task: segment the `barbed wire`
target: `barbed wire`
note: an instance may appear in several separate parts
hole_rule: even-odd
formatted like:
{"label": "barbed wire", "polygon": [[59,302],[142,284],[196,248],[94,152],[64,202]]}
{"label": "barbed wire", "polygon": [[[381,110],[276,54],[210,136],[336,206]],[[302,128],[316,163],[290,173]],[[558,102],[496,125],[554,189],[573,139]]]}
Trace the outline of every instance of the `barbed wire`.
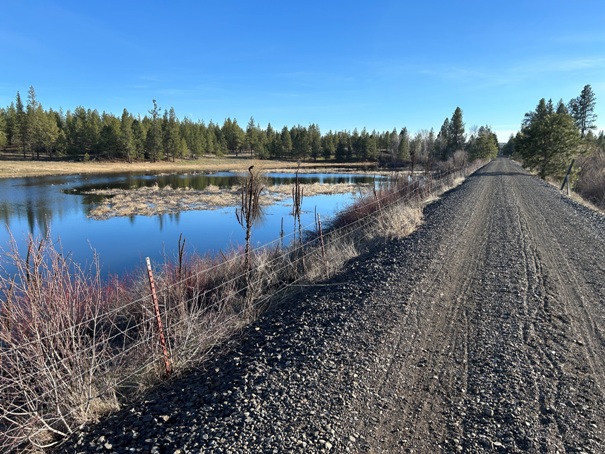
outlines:
{"label": "barbed wire", "polygon": [[[61,412],[54,422],[61,420],[69,428],[66,419],[93,401],[116,391],[122,385],[158,363],[161,357],[154,338],[156,317],[150,309],[147,317],[138,318],[135,324],[127,324],[125,329],[118,328],[113,317],[124,314],[126,310],[151,299],[151,292],[99,315],[16,346],[7,347],[0,345],[0,377],[12,378],[1,364],[35,344],[40,344],[93,323],[96,327],[104,321],[109,321],[117,332],[103,339],[102,349],[111,349],[110,344],[114,341],[128,337],[128,333],[132,333],[132,343],[123,342],[123,348],[113,355],[107,354],[90,366],[96,371],[109,370],[138,349],[144,348],[147,359],[117,380],[105,377],[108,383],[94,394],[82,400],[78,407],[66,412]],[[355,200],[346,212],[369,211],[350,223],[332,228],[322,232],[326,246],[351,238],[367,226],[367,221],[376,220],[378,214],[398,204],[417,198],[425,191],[425,187],[412,181],[394,191],[390,187],[374,189],[374,200]],[[296,270],[311,253],[319,254],[317,247],[311,247],[317,238],[307,241],[297,241],[295,231],[251,250],[252,257],[257,257],[262,253],[270,254],[266,265],[272,277],[279,276],[288,269]],[[199,303],[201,297],[228,287],[247,277],[244,285],[237,286],[237,294],[247,294],[257,288],[262,279],[252,280],[248,272],[241,272],[211,288],[197,290],[194,295],[170,306],[165,304],[162,316],[166,322],[166,331],[172,332],[191,321],[185,317],[178,317],[177,312],[190,305]],[[58,390],[50,389],[34,396],[26,396],[24,404],[2,406],[3,412],[0,416],[0,420],[8,421],[13,425],[18,424],[14,417],[25,416],[35,401],[41,402]],[[179,288],[202,275],[241,261],[242,254],[235,254],[231,257],[165,286],[156,292],[169,299],[171,290]],[[35,382],[36,377],[53,372],[62,367],[67,367],[66,362],[79,359],[100,348],[94,343],[54,362],[50,370],[32,372],[26,375],[19,375],[17,380],[23,383]],[[271,294],[255,298],[248,307],[249,312],[258,310],[279,294],[295,287],[308,278],[308,273],[299,270],[295,277],[272,288]],[[233,294],[226,294],[202,308],[198,315],[207,316],[234,298]],[[235,321],[241,320],[242,313],[234,312],[213,328],[216,332],[230,328]],[[64,382],[59,386],[68,387],[77,380],[92,384],[86,377],[90,375],[90,368],[80,374],[70,376],[70,383],[66,378],[56,377]],[[281,244],[286,236],[295,238],[289,246],[274,256],[267,252],[270,245]],[[444,187],[444,181],[459,171],[452,171],[437,180],[429,179],[430,185]],[[203,331],[186,339],[189,345],[209,335]],[[2,435],[6,437],[19,431],[19,427],[5,431]],[[315,221],[305,225],[302,230],[308,231],[317,226]],[[363,235],[352,242],[357,246],[363,241]],[[283,260],[283,266],[273,266]],[[171,354],[179,346],[171,347]],[[49,415],[48,420],[53,424],[53,418]],[[305,256],[304,249],[309,249]],[[337,220],[337,215],[331,221]]]}
{"label": "barbed wire", "polygon": [[[45,336],[39,337],[32,341],[21,344],[16,348],[22,348],[32,344],[47,340],[51,338],[69,331],[86,326],[93,322],[98,322],[97,317],[81,321],[62,330],[56,331]],[[208,268],[198,271],[195,274],[188,276],[157,291],[159,295],[167,292],[171,289],[188,282],[202,274],[226,265],[226,261]],[[115,314],[123,314],[125,310],[137,303],[141,303],[150,298],[152,294],[148,293],[124,305],[113,309],[103,314],[102,317],[106,318]],[[308,243],[300,243],[293,248],[286,249],[285,252],[270,259],[268,263],[271,264],[282,260],[309,247]],[[203,294],[208,293],[234,283],[247,274],[243,272],[213,287],[204,290]],[[343,230],[355,231],[361,227],[353,228],[352,226],[364,220],[364,216],[354,222],[326,232],[326,235],[335,235],[340,234]],[[155,318],[151,314],[149,318],[136,325],[127,327],[129,330],[150,322]],[[364,204],[363,208],[374,205],[380,204],[382,200],[379,198]],[[418,192],[423,188],[417,187],[414,190],[405,194],[408,197]],[[253,249],[252,253],[256,253],[260,250],[266,250],[266,245]],[[303,228],[306,230],[315,225],[315,222],[307,224]],[[292,262],[277,270],[278,272],[290,266]],[[242,258],[238,255],[228,261],[234,261]],[[406,187],[398,192],[406,191],[410,188]],[[401,200],[396,199],[393,203],[397,203]],[[117,333],[114,338],[123,334]],[[295,260],[300,261],[302,257]],[[275,243],[273,241],[267,244]],[[391,205],[381,207],[384,208]]]}

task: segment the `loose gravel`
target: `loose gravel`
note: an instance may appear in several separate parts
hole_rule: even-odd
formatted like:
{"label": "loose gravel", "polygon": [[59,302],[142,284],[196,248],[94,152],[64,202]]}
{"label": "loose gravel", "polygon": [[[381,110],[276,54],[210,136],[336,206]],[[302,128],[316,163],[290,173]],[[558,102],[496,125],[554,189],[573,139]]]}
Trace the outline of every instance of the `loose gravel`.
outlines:
{"label": "loose gravel", "polygon": [[287,297],[233,340],[205,366],[165,383],[98,424],[84,427],[59,447],[56,452],[235,453],[334,452],[572,452],[605,453],[605,289],[605,221],[603,216],[573,202],[506,159],[497,159],[472,176],[465,183],[425,209],[425,224],[408,238],[380,243],[368,253],[352,261],[342,275]]}

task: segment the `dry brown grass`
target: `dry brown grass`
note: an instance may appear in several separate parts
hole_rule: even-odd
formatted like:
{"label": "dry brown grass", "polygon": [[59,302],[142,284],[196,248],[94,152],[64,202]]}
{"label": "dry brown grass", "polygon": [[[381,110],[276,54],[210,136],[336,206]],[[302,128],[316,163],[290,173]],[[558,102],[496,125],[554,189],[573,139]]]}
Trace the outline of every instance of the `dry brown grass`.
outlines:
{"label": "dry brown grass", "polygon": [[[292,161],[258,161],[251,159],[223,157],[204,157],[197,160],[180,160],[175,162],[163,161],[153,163],[149,162],[106,162],[102,161],[86,162],[52,161],[36,161],[19,159],[15,155],[14,159],[0,158],[0,178],[53,175],[140,172],[187,172],[191,171],[202,172],[232,171],[245,172],[251,164],[260,165],[264,170],[285,171],[292,171],[299,168],[299,163]],[[340,171],[353,168],[358,169],[374,168],[373,164],[367,163],[344,164],[320,162],[300,162],[301,171],[307,171],[311,172],[316,168]]]}
{"label": "dry brown grass", "polygon": [[[228,189],[210,185],[205,190],[196,190],[188,188],[182,188],[174,189],[168,185],[162,188],[157,186],[132,189],[104,189],[88,191],[88,194],[102,195],[107,197],[104,201],[89,212],[89,217],[96,219],[106,219],[119,216],[132,216],[137,215],[150,216],[160,214],[170,214],[182,211],[215,209],[221,207],[236,206],[240,203],[241,189],[238,185]],[[355,192],[359,186],[350,184],[323,184],[316,183],[304,185],[305,196],[324,194],[339,194]],[[268,205],[288,198],[292,188],[287,185],[275,185],[266,188],[261,197],[261,205]]]}
{"label": "dry brown grass", "polygon": [[[360,185],[343,183],[329,184],[331,183],[317,183],[307,184],[302,183],[301,186],[303,188],[305,197],[317,195],[329,195],[351,193],[355,193],[359,189]],[[291,193],[292,188],[288,185],[274,185],[267,188],[267,191],[271,193],[282,194],[289,196]],[[367,187],[369,185],[362,185]]]}
{"label": "dry brown grass", "polygon": [[402,238],[409,235],[417,229],[422,224],[423,220],[422,205],[417,201],[411,201],[407,204],[398,204],[392,207],[385,209],[381,215],[377,218],[377,223],[376,234],[388,239],[397,238]]}
{"label": "dry brown grass", "polygon": [[240,197],[238,186],[230,189],[220,189],[215,186],[209,186],[206,190],[180,189],[174,189],[168,185],[162,188],[157,186],[145,187],[130,190],[116,189],[93,190],[88,193],[107,197],[104,201],[89,212],[89,217],[96,219],[106,219],[118,216],[132,216],[137,215],[150,216],[160,214],[168,214],[177,213],[182,211],[212,209],[227,206],[236,206]]}

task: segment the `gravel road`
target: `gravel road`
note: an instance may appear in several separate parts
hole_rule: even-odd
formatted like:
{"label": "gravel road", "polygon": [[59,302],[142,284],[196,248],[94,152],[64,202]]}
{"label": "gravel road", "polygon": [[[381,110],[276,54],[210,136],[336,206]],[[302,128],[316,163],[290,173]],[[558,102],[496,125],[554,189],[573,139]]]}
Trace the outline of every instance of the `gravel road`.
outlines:
{"label": "gravel road", "polygon": [[87,427],[59,448],[57,452],[134,452],[157,453],[220,452],[247,453],[270,452],[408,452],[429,453],[484,452],[605,453],[605,218],[567,199],[508,159],[497,159],[469,178],[466,183],[425,209],[425,225],[408,238],[378,245],[372,252],[351,262],[346,272],[322,286],[307,288],[266,314],[229,345],[226,351],[203,369],[172,380],[95,426]]}

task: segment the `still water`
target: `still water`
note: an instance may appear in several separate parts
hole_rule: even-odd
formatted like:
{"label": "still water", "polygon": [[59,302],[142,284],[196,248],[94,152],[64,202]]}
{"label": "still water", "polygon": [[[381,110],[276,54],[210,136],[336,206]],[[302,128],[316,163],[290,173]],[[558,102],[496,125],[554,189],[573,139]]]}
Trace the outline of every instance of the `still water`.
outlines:
{"label": "still water", "polygon": [[[95,252],[99,255],[103,275],[123,273],[143,265],[147,255],[156,263],[175,258],[179,236],[183,235],[187,242],[187,252],[210,253],[242,246],[244,233],[235,216],[235,207],[225,207],[214,210],[188,211],[169,215],[118,217],[105,220],[92,220],[87,215],[100,201],[100,196],[85,195],[80,192],[92,189],[121,188],[126,189],[153,185],[203,189],[209,185],[228,188],[239,183],[239,177],[233,173],[222,172],[211,174],[185,174],[155,175],[149,174],[79,175],[0,179],[0,254],[4,257],[9,248],[11,234],[23,254],[27,237],[31,233],[38,239],[50,232],[50,238],[60,243],[62,250],[80,264],[90,263]],[[291,198],[266,208],[263,219],[255,226],[252,239],[256,247],[280,238],[282,218],[285,234],[291,235],[295,223],[291,215]],[[312,226],[316,210],[325,221],[353,201],[353,194],[306,196],[303,201],[302,224]],[[301,174],[301,183],[350,183],[364,185],[373,184],[374,176],[355,174]],[[292,184],[295,174],[268,173],[268,185]],[[10,266],[4,262],[5,272],[9,272]]]}

